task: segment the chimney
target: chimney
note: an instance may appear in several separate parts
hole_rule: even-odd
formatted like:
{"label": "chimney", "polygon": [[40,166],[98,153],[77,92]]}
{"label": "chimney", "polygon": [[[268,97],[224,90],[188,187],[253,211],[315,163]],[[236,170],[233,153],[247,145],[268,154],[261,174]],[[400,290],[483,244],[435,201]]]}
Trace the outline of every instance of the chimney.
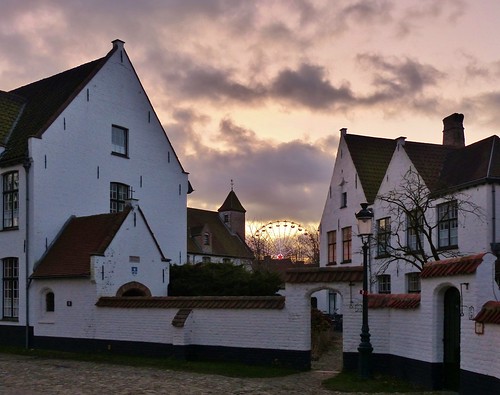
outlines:
{"label": "chimney", "polygon": [[460,148],[465,146],[464,128],[463,126],[464,114],[455,113],[443,119],[443,123],[444,127],[443,132],[443,145],[456,148]]}

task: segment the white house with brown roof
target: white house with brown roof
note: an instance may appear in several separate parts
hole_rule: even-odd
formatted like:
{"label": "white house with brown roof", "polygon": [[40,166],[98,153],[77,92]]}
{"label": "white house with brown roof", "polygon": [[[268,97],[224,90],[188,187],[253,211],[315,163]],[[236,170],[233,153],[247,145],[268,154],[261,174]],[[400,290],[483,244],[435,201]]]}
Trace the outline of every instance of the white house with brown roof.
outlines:
{"label": "white house with brown roof", "polygon": [[[125,50],[123,41],[115,40],[109,53],[103,57],[77,67],[7,92],[0,92],[0,174],[2,178],[3,218],[0,224],[0,259],[3,291],[1,301],[0,338],[22,344],[28,339],[26,329],[37,335],[40,314],[48,305],[42,301],[40,284],[48,279],[54,284],[85,280],[96,296],[120,293],[124,285],[134,282],[140,284],[133,292],[148,289],[152,295],[165,295],[168,283],[168,265],[164,259],[177,263],[186,263],[186,215],[187,193],[191,192],[188,178],[161,124]],[[116,236],[92,227],[86,232],[80,232],[70,247],[62,242],[74,225],[84,223],[86,217],[94,226],[102,218],[120,218],[111,213],[125,212],[130,198],[140,205],[131,211]],[[46,296],[51,294],[48,304],[58,312],[78,310],[76,290],[44,286]],[[98,234],[103,238],[94,250],[83,250]],[[121,244],[119,253],[115,248],[122,234],[135,235]]]}
{"label": "white house with brown roof", "polygon": [[[498,214],[500,203],[496,196],[500,183],[500,138],[493,136],[465,146],[463,114],[453,114],[444,119],[443,145],[407,141],[403,136],[395,140],[348,134],[346,129],[342,129],[335,165],[321,221],[320,232],[321,243],[320,262],[321,267],[341,268],[362,265],[362,241],[357,235],[357,222],[355,214],[366,201],[374,216],[373,234],[368,253],[370,305],[374,310],[374,357],[379,368],[395,372],[381,361],[390,361],[401,368],[413,366],[423,380],[435,387],[458,388],[470,394],[472,382],[479,380],[495,390],[500,387],[500,373],[489,368],[473,369],[464,354],[466,343],[480,341],[473,331],[478,313],[488,306],[494,310],[500,298],[500,280],[495,256],[499,254],[500,232]],[[344,366],[356,366],[360,321],[360,298],[358,290],[342,294],[342,311],[344,318]],[[419,329],[439,349],[430,351],[419,342],[403,342],[408,335],[406,324]],[[497,330],[489,329],[488,338],[498,345]],[[477,266],[463,272],[463,265],[469,267],[467,262],[482,263],[476,274]],[[331,296],[323,298],[323,309],[328,311]],[[428,294],[422,296],[424,276]],[[430,270],[431,266],[441,268],[444,272]],[[415,313],[403,313],[398,311],[415,309]],[[445,338],[444,346],[435,340]],[[395,339],[386,339],[387,332]],[[474,257],[482,253],[480,261]],[[482,257],[489,252],[488,259]],[[446,265],[434,266],[441,262]],[[334,283],[330,289],[336,290]]]}

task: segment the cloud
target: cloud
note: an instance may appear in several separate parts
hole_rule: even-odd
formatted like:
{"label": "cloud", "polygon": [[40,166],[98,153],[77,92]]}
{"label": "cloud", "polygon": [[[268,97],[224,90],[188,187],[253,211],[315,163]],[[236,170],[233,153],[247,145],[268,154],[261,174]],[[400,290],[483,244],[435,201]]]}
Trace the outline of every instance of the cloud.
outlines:
{"label": "cloud", "polygon": [[302,63],[297,70],[286,69],[279,72],[279,73],[272,83],[270,90],[272,96],[281,100],[297,105],[301,105],[310,109],[329,109],[336,105],[344,105],[353,101],[353,94],[348,86],[344,85],[337,88],[326,78],[326,73],[324,68],[316,65]]}
{"label": "cloud", "polygon": [[[288,142],[277,142],[259,138],[254,131],[236,124],[229,117],[221,120],[216,138],[221,143],[220,147],[209,146],[201,141],[196,122],[191,122],[194,118],[177,118],[178,122],[164,126],[176,147],[180,147],[179,156],[184,167],[190,174],[190,179],[195,191],[189,198],[191,207],[217,209],[222,203],[230,189],[230,181],[234,180],[236,192],[247,211],[248,220],[266,221],[285,218],[301,222],[319,221],[321,214],[319,208],[323,206],[328,182],[333,164],[334,147],[338,142],[334,137],[313,142],[305,140],[295,140]],[[196,140],[195,150],[190,152],[183,142],[187,140]]]}

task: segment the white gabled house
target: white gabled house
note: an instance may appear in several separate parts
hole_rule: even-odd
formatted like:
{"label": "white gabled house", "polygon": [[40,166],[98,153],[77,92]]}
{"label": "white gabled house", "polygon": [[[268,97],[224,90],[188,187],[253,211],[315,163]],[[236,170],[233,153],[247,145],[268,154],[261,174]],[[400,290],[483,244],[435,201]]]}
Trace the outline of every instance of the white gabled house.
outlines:
{"label": "white gabled house", "polygon": [[[500,387],[500,368],[499,364],[475,366],[472,360],[499,348],[498,328],[500,311],[500,286],[499,265],[495,258],[500,253],[499,202],[496,193],[500,184],[500,138],[493,136],[466,146],[462,114],[453,114],[444,119],[443,145],[405,141],[404,136],[395,140],[347,134],[347,129],[342,129],[335,165],[320,225],[321,248],[320,265],[342,271],[344,267],[362,266],[361,241],[357,234],[355,213],[360,210],[360,204],[366,202],[374,215],[373,235],[369,251],[369,302],[372,330],[373,355],[377,368],[403,376],[432,388],[459,389],[461,393],[495,393]],[[341,309],[344,316],[344,367],[356,367],[360,322],[359,295],[351,290],[349,295],[341,294]],[[323,309],[328,312],[331,296],[323,298]],[[483,334],[474,330],[476,325],[488,325]],[[476,353],[472,353],[469,344],[480,344]],[[425,202],[416,204],[417,198]],[[413,195],[409,191],[419,191]]]}
{"label": "white gabled house", "polygon": [[[57,238],[65,236],[66,226],[71,217],[99,218],[100,214],[121,212],[127,209],[127,200],[131,198],[139,202],[126,219],[109,248],[122,239],[123,233],[134,236],[121,244],[126,247],[119,255],[103,249],[104,258],[93,254],[86,263],[86,283],[98,295],[116,294],[121,286],[134,282],[140,284],[135,289],[149,289],[152,295],[165,295],[168,283],[168,267],[162,258],[166,258],[175,263],[186,263],[186,202],[190,187],[187,174],[180,163],[120,40],[114,40],[112,50],[104,57],[58,74],[7,92],[0,92],[0,175],[2,179],[2,197],[3,217],[0,227],[0,253],[3,296],[1,300],[0,338],[9,339],[21,344],[27,339],[25,327],[38,332],[37,321],[43,309],[39,296],[46,290],[59,310],[70,308],[70,302],[79,300],[78,293],[66,285],[72,276],[51,276],[51,286],[32,272],[46,268],[46,261],[58,246]],[[153,257],[144,249],[156,239]],[[127,233],[124,229],[132,220],[138,227]],[[117,273],[118,261],[123,264],[123,272]],[[113,269],[116,276],[109,281]],[[85,243],[86,238],[74,242]],[[148,272],[154,268],[154,275]]]}

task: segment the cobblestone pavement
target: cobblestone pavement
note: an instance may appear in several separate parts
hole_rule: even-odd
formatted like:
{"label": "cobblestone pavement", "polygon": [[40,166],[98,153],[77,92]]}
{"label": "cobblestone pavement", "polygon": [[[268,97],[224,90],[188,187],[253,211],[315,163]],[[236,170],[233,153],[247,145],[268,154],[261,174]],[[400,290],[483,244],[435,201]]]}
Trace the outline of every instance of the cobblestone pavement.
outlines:
{"label": "cobblestone pavement", "polygon": [[[329,352],[319,361],[313,363],[313,370],[280,378],[255,379],[230,378],[221,376],[145,368],[66,360],[51,359],[5,354],[0,354],[0,394],[11,395],[62,394],[179,394],[185,395],[196,394],[278,394],[318,394],[341,395],[341,393],[329,391],[321,387],[321,381],[332,376],[341,368],[341,360],[338,352]],[[425,394],[453,394],[442,392],[429,392]]]}

